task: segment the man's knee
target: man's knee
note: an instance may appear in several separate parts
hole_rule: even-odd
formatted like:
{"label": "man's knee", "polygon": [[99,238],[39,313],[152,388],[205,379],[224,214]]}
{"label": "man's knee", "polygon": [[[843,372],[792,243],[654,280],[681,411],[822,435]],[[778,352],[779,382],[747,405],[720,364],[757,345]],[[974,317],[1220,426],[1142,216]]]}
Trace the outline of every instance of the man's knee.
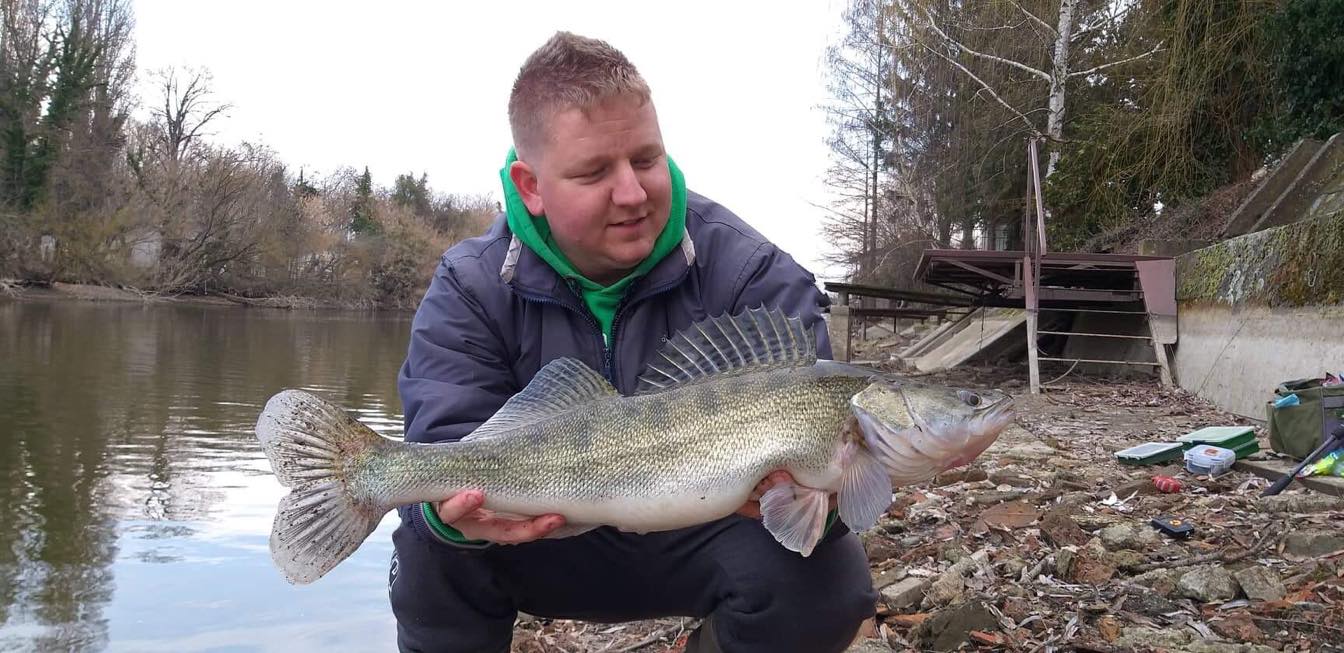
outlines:
{"label": "man's knee", "polygon": [[[863,573],[846,573],[824,578],[815,578],[805,586],[782,587],[778,584],[762,583],[747,591],[758,595],[749,602],[755,606],[764,606],[781,625],[791,624],[802,625],[841,638],[852,637],[862,621],[875,614],[876,598],[866,564],[857,570]],[[772,596],[762,596],[770,591]]]}
{"label": "man's knee", "polygon": [[[874,614],[876,598],[865,556],[856,536],[848,534],[816,550],[812,558],[787,570],[762,570],[742,578],[715,613],[716,630],[724,650],[752,650],[843,651],[852,640],[862,622]],[[774,648],[752,648],[753,643],[763,643],[777,637]]]}
{"label": "man's knee", "polygon": [[398,648],[403,651],[429,652],[506,651],[509,645],[515,613],[510,602],[495,589],[489,567],[477,556],[454,551],[436,543],[422,541],[407,525],[401,525],[393,535],[395,550],[389,570],[389,601],[398,623]]}

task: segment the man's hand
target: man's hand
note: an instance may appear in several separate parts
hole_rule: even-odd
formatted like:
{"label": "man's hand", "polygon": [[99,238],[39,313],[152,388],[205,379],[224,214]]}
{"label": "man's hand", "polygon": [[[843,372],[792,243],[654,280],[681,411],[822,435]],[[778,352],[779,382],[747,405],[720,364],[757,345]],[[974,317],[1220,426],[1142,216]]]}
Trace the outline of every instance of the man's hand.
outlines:
{"label": "man's hand", "polygon": [[[755,487],[749,496],[748,501],[735,513],[751,518],[758,519],[762,517],[760,510],[760,499],[765,493],[777,484],[796,484],[792,476],[786,471],[778,470],[771,473]],[[833,493],[829,498],[829,508],[833,510],[836,506],[836,497]]]}
{"label": "man's hand", "polygon": [[483,540],[501,544],[519,544],[541,539],[565,523],[565,518],[557,514],[548,514],[526,519],[503,518],[481,507],[484,502],[483,492],[473,490],[458,493],[455,497],[434,504],[440,521],[460,531],[464,537],[474,540]]}

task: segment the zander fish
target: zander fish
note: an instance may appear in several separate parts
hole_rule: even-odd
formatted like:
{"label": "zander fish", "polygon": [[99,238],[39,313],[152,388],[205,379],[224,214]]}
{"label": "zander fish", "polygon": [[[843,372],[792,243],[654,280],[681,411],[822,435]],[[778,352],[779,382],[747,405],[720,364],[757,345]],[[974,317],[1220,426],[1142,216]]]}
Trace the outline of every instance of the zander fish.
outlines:
{"label": "zander fish", "polygon": [[669,339],[643,375],[635,396],[621,396],[599,372],[566,357],[548,363],[489,420],[459,442],[422,444],[383,438],[335,406],[306,392],[288,389],[271,398],[257,422],[257,433],[279,482],[293,490],[280,502],[270,541],[273,559],[289,582],[309,583],[322,576],[357,549],[385,513],[401,505],[443,500],[465,490],[483,490],[486,509],[521,515],[562,514],[568,523],[551,536],[571,536],[606,524],[631,532],[661,531],[701,524],[729,515],[743,505],[756,484],[773,470],[788,470],[797,484],[776,485],[760,499],[764,525],[783,546],[807,557],[822,535],[828,514],[828,495],[837,492],[840,518],[855,531],[872,527],[892,501],[892,487],[922,482],[944,470],[967,463],[984,451],[1012,419],[1011,399],[998,392],[974,392],[910,382],[861,367],[816,359],[814,334],[797,319],[760,308],[702,321]]}

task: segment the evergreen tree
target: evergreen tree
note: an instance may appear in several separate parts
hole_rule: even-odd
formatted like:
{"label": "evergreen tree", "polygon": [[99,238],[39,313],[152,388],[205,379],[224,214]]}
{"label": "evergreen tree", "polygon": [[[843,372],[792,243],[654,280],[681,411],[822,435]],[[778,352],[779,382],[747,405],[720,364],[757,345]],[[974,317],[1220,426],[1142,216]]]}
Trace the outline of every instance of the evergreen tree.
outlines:
{"label": "evergreen tree", "polygon": [[423,173],[417,180],[411,173],[398,175],[395,181],[391,199],[395,204],[409,209],[416,215],[420,217],[429,217],[433,211],[431,194],[427,182],[427,174]]}
{"label": "evergreen tree", "polygon": [[350,225],[350,232],[359,235],[373,234],[379,230],[373,214],[374,205],[371,176],[367,165],[363,173],[356,182],[355,195],[350,211],[351,218]]}

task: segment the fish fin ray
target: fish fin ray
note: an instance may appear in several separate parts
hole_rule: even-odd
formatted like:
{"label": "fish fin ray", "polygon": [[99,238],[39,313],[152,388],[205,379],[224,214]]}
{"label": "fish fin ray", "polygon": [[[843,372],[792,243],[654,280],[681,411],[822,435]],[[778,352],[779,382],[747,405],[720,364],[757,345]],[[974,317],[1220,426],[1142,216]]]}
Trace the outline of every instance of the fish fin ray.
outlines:
{"label": "fish fin ray", "polygon": [[337,406],[306,392],[288,389],[271,397],[258,419],[255,431],[279,482],[292,490],[279,503],[270,538],[271,557],[289,583],[306,584],[317,580],[354,552],[375,528],[390,508],[354,494],[348,481],[359,462],[394,443],[366,427]]}
{"label": "fish fin ray", "polygon": [[595,400],[617,396],[617,392],[601,374],[579,361],[568,357],[556,359],[543,366],[523,390],[512,397],[490,418],[461,440],[475,440],[503,436],[513,432],[521,426],[532,424],[567,412]]}
{"label": "fish fin ray", "polygon": [[760,504],[764,525],[783,546],[806,557],[810,555],[823,534],[828,514],[828,492],[789,483],[782,483],[774,486],[761,497]]}
{"label": "fish fin ray", "polygon": [[861,443],[852,442],[846,444],[847,461],[838,494],[839,517],[856,532],[871,529],[892,502],[892,485],[886,469]]}
{"label": "fish fin ray", "polygon": [[[282,499],[276,514],[270,539],[272,558],[288,582],[307,585],[321,577],[354,552],[376,528],[384,511],[356,501],[342,487],[309,486],[292,491]],[[290,525],[311,511],[316,511],[327,516],[293,529]],[[314,494],[326,494],[310,507],[296,507]]]}
{"label": "fish fin ray", "polygon": [[640,383],[636,394],[647,394],[712,377],[785,367],[804,367],[816,363],[816,341],[814,332],[805,326],[799,317],[786,317],[780,310],[761,307],[742,311],[734,315],[721,315],[696,322],[669,338],[657,355],[681,373],[673,375],[662,361],[648,365],[640,376]]}

